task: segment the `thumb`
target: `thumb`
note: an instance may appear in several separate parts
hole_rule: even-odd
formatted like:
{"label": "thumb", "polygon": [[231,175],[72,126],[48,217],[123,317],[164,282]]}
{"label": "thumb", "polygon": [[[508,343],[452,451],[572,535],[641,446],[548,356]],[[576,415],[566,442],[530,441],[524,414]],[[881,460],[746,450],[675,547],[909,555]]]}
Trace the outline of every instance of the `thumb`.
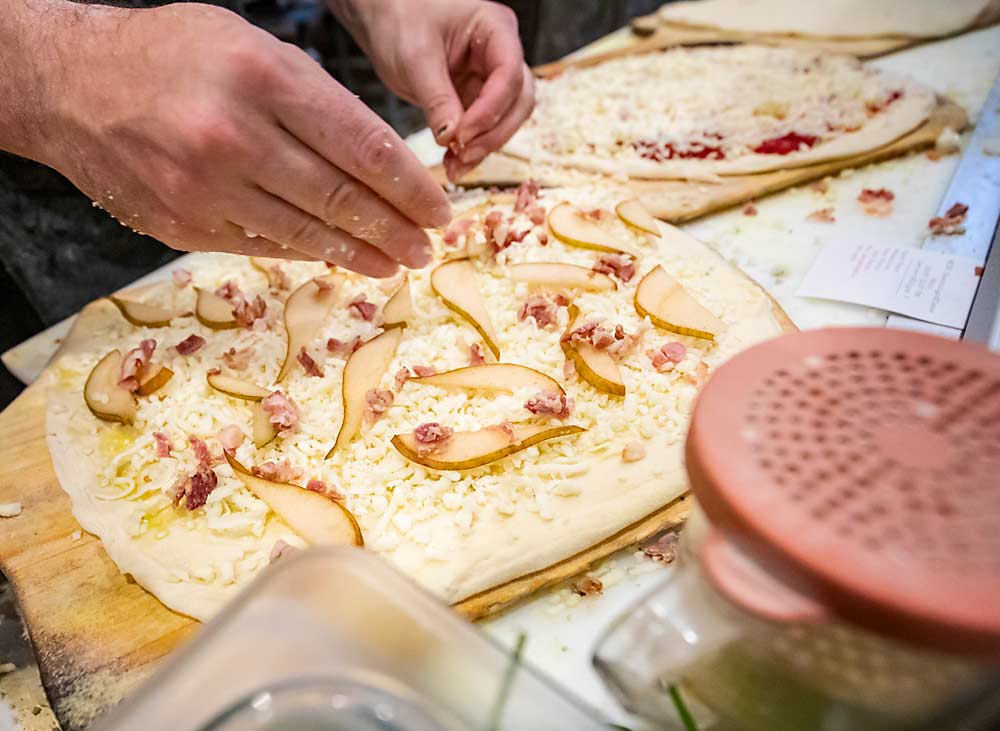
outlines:
{"label": "thumb", "polygon": [[428,125],[439,145],[446,146],[452,141],[464,108],[458,96],[451,78],[446,58],[441,50],[432,58],[426,59],[413,67],[411,80],[414,100],[424,110]]}

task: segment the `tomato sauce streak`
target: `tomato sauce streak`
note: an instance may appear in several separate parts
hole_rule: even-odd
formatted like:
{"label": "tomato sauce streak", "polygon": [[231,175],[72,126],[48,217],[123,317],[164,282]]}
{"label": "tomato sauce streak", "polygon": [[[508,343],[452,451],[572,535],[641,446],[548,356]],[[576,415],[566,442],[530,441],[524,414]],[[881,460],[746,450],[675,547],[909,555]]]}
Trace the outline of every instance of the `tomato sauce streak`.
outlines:
{"label": "tomato sauce streak", "polygon": [[[720,160],[725,158],[725,154],[720,147],[707,145],[699,142],[694,142],[686,149],[678,150],[673,143],[668,143],[645,140],[633,142],[633,147],[642,158],[658,162],[677,158],[682,159],[705,159]],[[707,135],[718,139],[722,139],[717,135]]]}
{"label": "tomato sauce streak", "polygon": [[819,140],[818,136],[806,135],[800,135],[794,132],[790,132],[780,137],[769,139],[764,141],[752,150],[759,154],[771,154],[784,155],[798,151],[803,144],[810,148],[814,146]]}

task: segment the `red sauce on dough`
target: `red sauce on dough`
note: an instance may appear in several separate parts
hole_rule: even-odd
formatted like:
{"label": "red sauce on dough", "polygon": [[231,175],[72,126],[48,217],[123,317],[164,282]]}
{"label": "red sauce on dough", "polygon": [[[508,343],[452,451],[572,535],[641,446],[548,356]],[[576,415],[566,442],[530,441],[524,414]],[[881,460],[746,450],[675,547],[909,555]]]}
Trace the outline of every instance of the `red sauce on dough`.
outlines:
{"label": "red sauce on dough", "polygon": [[[640,140],[633,143],[633,147],[642,158],[658,162],[677,158],[682,159],[705,159],[720,160],[725,158],[725,154],[720,147],[709,145],[699,142],[693,142],[687,148],[678,150],[673,143],[668,143],[649,140]],[[721,140],[721,136],[706,132],[706,137]]]}
{"label": "red sauce on dough", "polygon": [[798,151],[803,144],[810,148],[814,146],[819,140],[818,136],[808,135],[800,135],[794,132],[791,132],[779,137],[766,140],[753,149],[755,153],[762,154],[771,154],[784,155]]}

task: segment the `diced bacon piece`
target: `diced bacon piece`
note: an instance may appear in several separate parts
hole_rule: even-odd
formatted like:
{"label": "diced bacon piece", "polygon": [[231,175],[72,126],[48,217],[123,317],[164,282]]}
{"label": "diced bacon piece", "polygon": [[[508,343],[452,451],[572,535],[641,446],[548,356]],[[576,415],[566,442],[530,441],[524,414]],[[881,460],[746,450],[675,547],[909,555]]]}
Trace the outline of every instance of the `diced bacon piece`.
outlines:
{"label": "diced bacon piece", "polygon": [[216,437],[223,448],[228,451],[232,451],[238,448],[242,443],[244,439],[244,434],[238,425],[231,424],[222,428],[218,433]]}
{"label": "diced bacon piece", "polygon": [[281,265],[277,264],[272,264],[265,272],[269,282],[269,286],[272,290],[281,291],[289,291],[292,287],[292,282],[290,277]]}
{"label": "diced bacon piece", "polygon": [[550,328],[558,324],[558,311],[556,303],[543,293],[533,293],[525,300],[518,312],[518,321],[524,321],[530,318],[534,321],[535,326],[541,329]]}
{"label": "diced bacon piece", "polygon": [[410,372],[407,368],[403,367],[398,370],[395,375],[394,378],[395,387],[397,391],[401,390],[410,377],[411,377]]}
{"label": "diced bacon piece", "polygon": [[539,184],[535,179],[529,179],[520,184],[517,190],[513,210],[516,212],[522,212],[526,211],[536,203],[538,198],[540,189]]}
{"label": "diced bacon piece", "polygon": [[548,235],[546,231],[542,230],[537,232],[536,235],[538,242],[541,246],[547,246],[549,242]]}
{"label": "diced bacon piece", "polygon": [[622,462],[629,463],[640,461],[646,457],[646,448],[642,443],[636,442],[631,442],[633,443],[626,444],[621,453]]}
{"label": "diced bacon piece", "polygon": [[486,361],[483,349],[480,343],[476,342],[471,345],[470,348],[469,365],[474,366],[483,365]]}
{"label": "diced bacon piece", "polygon": [[543,206],[534,206],[527,211],[529,219],[533,225],[538,226],[545,224],[546,212]]}
{"label": "diced bacon piece", "polygon": [[583,213],[584,218],[594,221],[599,222],[603,221],[611,217],[611,215],[608,211],[598,208]]}
{"label": "diced bacon piece", "polygon": [[213,455],[207,443],[199,437],[189,436],[188,442],[192,449],[195,457],[199,465],[199,469],[207,469],[222,461],[222,456]]}
{"label": "diced bacon piece", "polygon": [[192,475],[188,486],[185,492],[185,508],[189,511],[195,510],[205,505],[210,494],[218,486],[218,479],[216,474],[212,469],[202,468]]}
{"label": "diced bacon piece", "polygon": [[307,375],[315,377],[321,377],[324,375],[324,371],[308,353],[305,347],[303,346],[297,356],[297,361],[301,364]]}
{"label": "diced bacon piece", "polygon": [[394,401],[394,396],[393,392],[387,389],[372,389],[365,393],[366,406],[364,413],[364,418],[367,423],[372,424],[384,415]]}
{"label": "diced bacon piece", "polygon": [[[601,320],[592,320],[582,324],[569,333],[563,336],[563,341],[576,342],[588,342],[596,348],[600,350],[606,350],[619,339],[616,335],[615,331],[601,325]],[[624,330],[622,334],[624,337]]]}
{"label": "diced bacon piece", "polygon": [[615,343],[617,339],[614,332],[602,327],[598,327],[592,331],[590,340],[592,345],[599,350],[605,350]]}
{"label": "diced bacon piece", "polygon": [[215,290],[216,295],[231,302],[235,300],[244,300],[245,298],[238,284],[233,280],[228,280]]}
{"label": "diced bacon piece", "polygon": [[503,219],[503,213],[498,210],[493,210],[488,213],[483,222],[485,231],[488,233],[487,238],[489,238],[489,234],[496,229]]}
{"label": "diced bacon piece", "polygon": [[701,387],[708,380],[709,369],[707,364],[703,361],[699,361],[698,365],[693,373],[689,372],[684,375],[684,379],[689,383],[697,387]]}
{"label": "diced bacon piece", "polygon": [[892,212],[892,202],[895,197],[893,193],[885,188],[877,189],[864,188],[860,193],[857,199],[862,205],[863,210],[867,215],[879,217],[884,217],[889,216]]}
{"label": "diced bacon piece", "polygon": [[373,321],[378,308],[374,303],[368,302],[365,294],[361,293],[350,302],[348,306],[348,312],[354,317],[369,322]]}
{"label": "diced bacon piece", "polygon": [[469,217],[455,219],[449,224],[442,236],[442,242],[447,246],[455,248],[459,247],[462,241],[468,234],[470,229],[474,222],[473,218]]}
{"label": "diced bacon piece", "polygon": [[269,556],[269,565],[274,563],[285,556],[290,555],[298,550],[293,546],[281,539],[278,539],[273,546]]}
{"label": "diced bacon piece", "polygon": [[663,534],[655,539],[654,541],[643,548],[644,555],[655,561],[667,564],[673,563],[677,555],[678,543],[678,537],[677,533],[672,531]]}
{"label": "diced bacon piece", "polygon": [[166,496],[171,499],[173,506],[177,507],[184,496],[188,488],[191,479],[190,476],[180,476],[166,491]]}
{"label": "diced bacon piece", "polygon": [[749,217],[753,217],[757,216],[759,212],[757,206],[751,202],[746,204],[742,210],[742,215]]}
{"label": "diced bacon piece", "polygon": [[636,273],[636,268],[634,260],[631,256],[625,254],[609,253],[601,256],[593,266],[592,270],[598,273],[617,276],[622,282],[626,283],[632,280]]}
{"label": "diced bacon piece", "polygon": [[564,359],[563,368],[563,375],[565,380],[568,381],[572,380],[576,375],[576,370],[575,365],[572,360],[568,359]]}
{"label": "diced bacon piece", "polygon": [[344,356],[349,355],[355,351],[362,343],[359,335],[352,340],[348,341],[343,341],[336,338],[329,338],[326,345],[328,352],[338,355]]}
{"label": "diced bacon piece", "polygon": [[334,486],[330,485],[323,481],[318,479],[312,479],[307,482],[306,488],[308,491],[315,492],[335,501],[343,501],[346,496]]}
{"label": "diced bacon piece", "polygon": [[192,283],[192,273],[186,269],[180,268],[172,271],[171,276],[174,286],[181,289],[186,287]]}
{"label": "diced bacon piece", "polygon": [[650,359],[653,366],[659,373],[672,371],[675,365],[683,361],[686,356],[687,348],[681,343],[672,341],[665,344],[658,349],[647,351],[647,355]]}
{"label": "diced bacon piece", "polygon": [[332,283],[326,279],[321,277],[314,277],[312,280],[317,289],[317,294],[324,293],[332,290],[334,287]]}
{"label": "diced bacon piece", "polygon": [[261,406],[268,415],[270,423],[279,431],[291,428],[298,422],[300,414],[298,407],[292,400],[280,391],[273,391],[260,402]]}
{"label": "diced bacon piece", "polygon": [[263,320],[265,314],[267,310],[267,305],[262,296],[258,295],[251,301],[242,300],[234,302],[233,314],[236,321],[240,326],[256,329],[257,322]]}
{"label": "diced bacon piece", "polygon": [[206,339],[196,334],[192,334],[180,342],[175,346],[178,353],[185,356],[193,354],[202,348],[206,343]]}
{"label": "diced bacon piece", "polygon": [[416,441],[418,454],[424,456],[432,453],[440,449],[455,434],[453,429],[436,422],[431,422],[419,425],[414,429],[413,434]]}
{"label": "diced bacon piece", "polygon": [[811,212],[806,218],[806,220],[814,222],[832,223],[835,222],[834,208],[830,207],[825,207]]}
{"label": "diced bacon piece", "polygon": [[222,360],[225,365],[232,370],[241,371],[247,368],[254,352],[254,346],[250,346],[239,350],[232,348],[222,354]]}
{"label": "diced bacon piece", "polygon": [[173,446],[169,438],[161,432],[157,431],[153,433],[155,443],[155,453],[158,458],[163,458],[170,457],[172,452]]}
{"label": "diced bacon piece", "polygon": [[589,576],[584,576],[579,580],[570,585],[573,592],[581,596],[597,596],[602,594],[603,590],[603,584],[599,579]]}
{"label": "diced bacon piece", "polygon": [[568,418],[573,411],[574,403],[572,398],[554,391],[542,391],[527,401],[523,407],[534,415],[549,415],[561,420]]}
{"label": "diced bacon piece", "polygon": [[635,332],[631,333],[627,333],[621,325],[616,326],[614,333],[615,341],[607,346],[607,352],[616,360],[620,361],[632,353],[638,346],[641,341],[643,336],[649,329],[649,324],[645,320],[640,323]]}
{"label": "diced bacon piece", "polygon": [[418,365],[414,365],[409,367],[410,369],[416,377],[425,377],[434,375],[438,372],[436,368],[431,366]]}
{"label": "diced bacon piece", "polygon": [[965,232],[964,224],[969,209],[967,205],[960,203],[956,203],[948,209],[944,216],[932,218],[929,222],[929,228],[934,235],[958,235]]}
{"label": "diced bacon piece", "polygon": [[254,476],[273,481],[286,483],[298,478],[303,474],[301,469],[292,465],[286,460],[275,461],[269,460],[259,465],[253,466],[250,471]]}
{"label": "diced bacon piece", "polygon": [[661,373],[665,373],[673,370],[676,364],[660,350],[656,349],[646,350],[646,354],[654,368]]}
{"label": "diced bacon piece", "polygon": [[509,421],[504,421],[499,424],[495,427],[506,434],[510,442],[514,444],[515,438],[515,429],[513,424]]}
{"label": "diced bacon piece", "polygon": [[818,193],[823,194],[827,193],[829,189],[829,184],[826,179],[822,179],[812,182],[809,186],[810,190]]}
{"label": "diced bacon piece", "polygon": [[139,384],[149,365],[157,344],[155,339],[143,339],[137,348],[130,350],[123,359],[120,371],[118,384],[134,393],[138,388]]}

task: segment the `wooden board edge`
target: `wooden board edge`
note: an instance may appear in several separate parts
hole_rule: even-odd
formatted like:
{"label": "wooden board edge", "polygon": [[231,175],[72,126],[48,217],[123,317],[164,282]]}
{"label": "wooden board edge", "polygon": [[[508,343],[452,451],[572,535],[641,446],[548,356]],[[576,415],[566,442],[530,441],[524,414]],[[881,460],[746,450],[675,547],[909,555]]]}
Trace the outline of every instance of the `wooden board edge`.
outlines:
{"label": "wooden board edge", "polygon": [[472,620],[481,619],[496,613],[518,601],[527,598],[542,589],[586,571],[596,562],[617,551],[640,542],[659,532],[681,526],[688,515],[691,497],[685,494],[599,543],[557,563],[474,595],[452,605],[453,609],[466,618]]}

